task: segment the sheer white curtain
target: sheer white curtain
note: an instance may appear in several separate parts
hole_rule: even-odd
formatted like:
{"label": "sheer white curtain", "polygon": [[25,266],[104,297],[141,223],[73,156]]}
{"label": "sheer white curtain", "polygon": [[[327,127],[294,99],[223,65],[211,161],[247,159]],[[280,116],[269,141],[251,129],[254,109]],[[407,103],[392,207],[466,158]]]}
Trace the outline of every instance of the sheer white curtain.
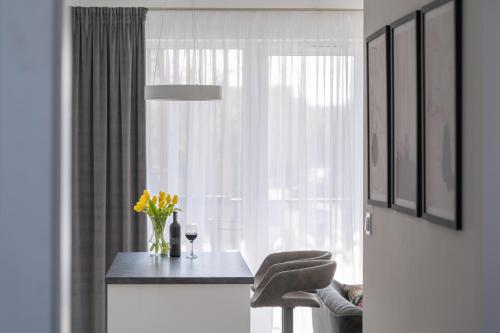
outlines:
{"label": "sheer white curtain", "polygon": [[[199,53],[194,57],[191,11],[154,11],[147,14],[147,83],[152,84],[158,46],[159,52],[155,83],[211,83],[223,85],[223,100],[214,102],[147,102],[147,167],[148,187],[154,191],[162,189],[180,194],[180,204],[184,211],[180,222],[198,223],[199,237],[195,244],[198,251],[241,251],[254,272],[262,259],[271,252],[296,249],[324,249],[332,251],[338,264],[336,278],[344,283],[360,282],[362,277],[362,201],[363,121],[362,14],[353,12],[323,12],[201,11],[197,12]],[[253,332],[269,332],[280,327],[279,312],[268,310],[252,311]],[[310,317],[307,311],[296,311],[296,329],[300,332],[310,332]],[[158,45],[161,24],[164,32]]]}

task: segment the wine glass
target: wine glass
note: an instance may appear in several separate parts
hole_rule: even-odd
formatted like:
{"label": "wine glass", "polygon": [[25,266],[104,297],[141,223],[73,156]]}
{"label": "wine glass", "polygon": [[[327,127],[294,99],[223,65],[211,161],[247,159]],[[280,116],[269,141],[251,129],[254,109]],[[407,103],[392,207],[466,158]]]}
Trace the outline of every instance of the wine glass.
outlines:
{"label": "wine glass", "polygon": [[185,235],[187,239],[191,242],[191,250],[190,254],[187,255],[186,258],[191,259],[196,259],[197,257],[198,256],[193,253],[193,243],[194,241],[197,237],[197,225],[195,224],[189,224],[186,226],[186,230]]}

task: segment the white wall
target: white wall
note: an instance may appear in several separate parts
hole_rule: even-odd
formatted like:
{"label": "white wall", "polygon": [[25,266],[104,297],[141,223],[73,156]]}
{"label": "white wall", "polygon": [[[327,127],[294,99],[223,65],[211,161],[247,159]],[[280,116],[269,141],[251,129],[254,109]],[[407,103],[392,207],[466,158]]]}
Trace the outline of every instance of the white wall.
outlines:
{"label": "white wall", "polygon": [[[482,1],[464,0],[463,73],[463,212],[463,231],[456,231],[436,225],[419,218],[414,218],[391,210],[365,205],[365,210],[373,212],[374,231],[372,236],[364,236],[364,274],[365,291],[364,330],[369,333],[473,333],[481,331],[481,246],[484,191],[482,181],[484,163],[482,130],[483,126],[483,74],[481,70],[483,65],[484,41],[482,37],[482,26],[483,14]],[[380,0],[365,2],[364,28],[366,37],[379,28],[426,4],[429,0]]]}
{"label": "white wall", "polygon": [[59,323],[61,333],[71,332],[71,231],[71,129],[71,121],[72,67],[72,34],[70,8],[68,0],[62,0],[62,4],[61,33],[60,37],[61,43],[60,50],[60,78],[61,82],[60,97],[61,108],[60,115],[60,158],[59,162],[60,172],[60,182],[59,186],[60,200],[60,234],[59,236],[60,248],[59,306],[60,316]]}
{"label": "white wall", "polygon": [[60,206],[59,195],[60,149],[60,115],[61,95],[60,90],[61,0],[17,0],[19,1],[0,1],[0,200],[0,332],[29,332],[48,333],[59,332],[60,318],[60,287],[59,226]]}
{"label": "white wall", "polygon": [[483,57],[484,66],[482,70],[484,77],[483,94],[484,104],[482,146],[483,161],[483,212],[482,271],[483,275],[482,284],[483,288],[482,297],[482,321],[484,333],[495,333],[500,331],[500,306],[496,300],[500,299],[500,224],[499,220],[500,212],[500,130],[500,60],[500,0],[485,0],[483,5],[484,11],[483,18],[484,26],[481,36],[484,42],[485,50]]}
{"label": "white wall", "polygon": [[[363,9],[363,0],[193,0],[197,8],[287,8],[330,8],[353,9]],[[70,6],[132,6],[157,7],[191,7],[191,0],[69,0]]]}

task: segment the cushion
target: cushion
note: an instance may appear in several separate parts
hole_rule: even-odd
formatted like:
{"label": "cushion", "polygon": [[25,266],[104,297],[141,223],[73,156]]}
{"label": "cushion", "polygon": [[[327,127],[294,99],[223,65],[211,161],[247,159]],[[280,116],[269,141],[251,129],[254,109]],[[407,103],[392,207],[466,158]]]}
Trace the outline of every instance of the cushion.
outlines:
{"label": "cushion", "polygon": [[344,290],[349,300],[353,305],[361,307],[363,306],[363,285],[350,285],[344,284],[343,286],[343,290]]}

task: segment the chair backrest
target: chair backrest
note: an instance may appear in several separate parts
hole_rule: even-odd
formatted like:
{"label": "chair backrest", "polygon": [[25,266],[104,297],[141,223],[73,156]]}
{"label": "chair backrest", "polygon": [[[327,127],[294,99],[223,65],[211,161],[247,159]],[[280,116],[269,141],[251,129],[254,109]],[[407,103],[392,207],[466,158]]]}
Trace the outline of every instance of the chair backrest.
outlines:
{"label": "chair backrest", "polygon": [[328,251],[318,250],[303,250],[299,251],[289,251],[273,253],[269,255],[266,259],[269,258],[278,259],[282,262],[294,260],[330,260],[332,256],[332,253]]}
{"label": "chair backrest", "polygon": [[332,256],[332,253],[328,251],[312,250],[305,250],[301,251],[293,251],[279,252],[273,253],[267,256],[263,261],[261,265],[255,275],[256,283],[257,283],[269,268],[274,264],[300,260],[330,260]]}
{"label": "chair backrest", "polygon": [[284,294],[295,291],[309,291],[324,288],[330,284],[333,278],[336,268],[336,262],[328,260],[297,260],[299,261],[289,262],[281,266],[282,270],[272,269],[263,279],[256,290],[252,298],[252,307],[271,306],[280,306]]}

